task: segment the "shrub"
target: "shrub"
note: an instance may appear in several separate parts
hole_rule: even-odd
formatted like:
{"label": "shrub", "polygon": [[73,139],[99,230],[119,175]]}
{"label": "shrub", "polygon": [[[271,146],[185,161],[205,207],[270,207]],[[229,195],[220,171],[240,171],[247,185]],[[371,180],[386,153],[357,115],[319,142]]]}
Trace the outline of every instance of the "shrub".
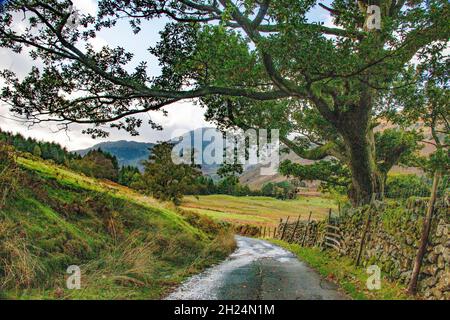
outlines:
{"label": "shrub", "polygon": [[88,176],[97,178],[102,179],[107,179],[113,181],[117,181],[119,173],[119,169],[117,159],[113,156],[108,153],[99,149],[90,151],[81,159],[76,159],[69,161],[69,168],[75,171],[80,172]]}
{"label": "shrub", "polygon": [[0,143],[0,210],[5,204],[8,196],[12,195],[17,188],[17,185],[19,172],[18,168],[16,164],[14,150],[13,148],[1,142]]}
{"label": "shrub", "polygon": [[417,196],[426,197],[430,195],[430,188],[428,184],[424,180],[424,179],[412,174],[406,175],[397,175],[389,176],[387,180],[385,189],[387,197],[392,198],[407,198],[411,196]]}
{"label": "shrub", "polygon": [[274,183],[270,182],[266,184],[262,187],[261,192],[263,196],[274,197],[281,200],[294,199],[296,198],[297,193],[297,189],[293,184],[288,181],[284,181],[282,182]]}
{"label": "shrub", "polygon": [[223,225],[216,222],[212,219],[206,216],[207,215],[202,215],[192,211],[186,210],[180,208],[176,208],[177,212],[181,214],[189,224],[201,230],[210,235],[216,235],[220,233],[224,229]]}

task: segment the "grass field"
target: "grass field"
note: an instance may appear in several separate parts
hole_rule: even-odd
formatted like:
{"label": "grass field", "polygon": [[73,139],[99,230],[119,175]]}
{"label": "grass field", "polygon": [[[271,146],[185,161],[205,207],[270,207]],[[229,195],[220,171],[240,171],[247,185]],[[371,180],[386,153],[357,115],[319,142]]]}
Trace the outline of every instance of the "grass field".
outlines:
{"label": "grass field", "polygon": [[307,220],[310,212],[312,212],[312,220],[321,220],[326,217],[330,208],[336,209],[336,203],[331,199],[323,197],[311,196],[300,196],[295,200],[282,200],[266,197],[237,197],[225,195],[210,195],[197,197],[191,196],[185,197],[182,206],[185,209],[194,211],[206,215],[215,219],[229,222],[237,224],[249,224],[259,226],[265,226],[274,227],[278,225],[280,218],[285,218],[290,216],[291,221],[295,219],[300,215],[302,220]]}

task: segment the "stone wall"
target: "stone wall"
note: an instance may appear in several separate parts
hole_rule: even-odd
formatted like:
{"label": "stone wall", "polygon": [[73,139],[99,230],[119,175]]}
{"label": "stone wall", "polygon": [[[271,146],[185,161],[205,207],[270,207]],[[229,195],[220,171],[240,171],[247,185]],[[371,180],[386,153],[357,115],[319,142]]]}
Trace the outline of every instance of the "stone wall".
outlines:
{"label": "stone wall", "polygon": [[[364,266],[373,265],[378,265],[389,279],[401,282],[405,285],[409,283],[415,258],[418,250],[427,203],[423,200],[410,200],[406,207],[400,204],[389,204],[389,206],[379,203],[372,217],[363,252],[361,262]],[[429,299],[443,299],[450,300],[450,221],[449,202],[448,198],[437,203],[431,227],[429,244],[422,265],[418,289],[420,294]],[[342,238],[341,247],[341,254],[348,256],[356,260],[356,258],[367,217],[368,207],[344,210],[339,218],[339,226]],[[305,241],[305,246],[321,246],[326,222],[311,222]],[[306,224],[302,222],[296,230],[293,242],[301,244],[303,239]],[[288,241],[295,227],[295,223],[289,223],[286,228],[284,239]],[[281,236],[283,226],[281,223],[278,236]]]}
{"label": "stone wall", "polygon": [[321,239],[323,233],[323,229],[325,225],[323,222],[311,221],[309,224],[305,221],[300,221],[297,226],[297,222],[288,223],[287,225],[281,223],[277,230],[276,238],[280,239],[283,235],[283,240],[295,243],[302,244],[306,246],[320,246],[322,240]]}

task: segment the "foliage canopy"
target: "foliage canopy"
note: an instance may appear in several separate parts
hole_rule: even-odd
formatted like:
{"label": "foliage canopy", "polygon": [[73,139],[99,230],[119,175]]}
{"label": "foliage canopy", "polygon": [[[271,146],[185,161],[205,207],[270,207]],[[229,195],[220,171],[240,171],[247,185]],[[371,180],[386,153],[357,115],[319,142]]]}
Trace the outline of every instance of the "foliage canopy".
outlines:
{"label": "foliage canopy", "polygon": [[[43,60],[45,67],[34,67],[23,80],[8,69],[0,73],[6,83],[1,95],[2,99],[11,105],[11,110],[35,123],[45,120],[58,121],[63,127],[71,123],[94,124],[84,132],[97,136],[107,135],[101,126],[108,123],[113,127],[126,130],[135,136],[143,121],[137,114],[160,108],[181,100],[195,99],[208,108],[207,117],[218,122],[221,127],[280,129],[282,142],[301,157],[314,160],[322,160],[331,156],[347,167],[351,174],[350,195],[354,203],[363,202],[382,190],[390,165],[401,161],[404,152],[409,152],[410,140],[400,131],[395,139],[376,139],[374,132],[378,119],[385,119],[383,112],[389,101],[396,101],[397,106],[402,104],[407,96],[398,94],[402,87],[415,91],[416,81],[406,71],[417,69],[410,61],[414,58],[424,61],[448,65],[448,57],[443,53],[449,38],[449,3],[445,0],[416,1],[390,0],[376,1],[381,11],[381,30],[369,29],[366,20],[370,19],[367,1],[335,0],[328,5],[312,0],[173,0],[165,1],[143,0],[100,0],[98,16],[82,15],[79,28],[70,28],[67,23],[71,17],[70,0],[10,0],[0,21],[0,45],[18,53],[28,46],[32,58]],[[120,47],[114,48],[106,46],[97,52],[88,43],[101,30],[115,27],[119,20],[128,19],[134,34],[149,26],[145,22],[161,17],[170,19],[161,33],[161,41],[148,51],[159,60],[162,72],[157,76],[150,74],[145,60],[132,67],[133,54]],[[317,4],[333,21],[333,27],[311,21],[307,16]],[[25,17],[28,22],[26,29],[18,31],[14,23]],[[385,148],[376,143],[388,142],[390,152],[380,153]],[[151,119],[150,125],[159,128]]]}

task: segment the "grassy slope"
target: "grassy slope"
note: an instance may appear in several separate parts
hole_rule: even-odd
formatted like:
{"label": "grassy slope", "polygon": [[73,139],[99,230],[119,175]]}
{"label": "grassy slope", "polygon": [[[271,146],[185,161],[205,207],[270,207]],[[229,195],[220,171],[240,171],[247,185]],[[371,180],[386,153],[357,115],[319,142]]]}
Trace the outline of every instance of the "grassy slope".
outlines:
{"label": "grassy slope", "polygon": [[366,284],[367,280],[370,275],[361,267],[356,267],[352,261],[345,257],[341,257],[330,251],[323,251],[319,248],[314,248],[302,247],[296,244],[290,244],[286,242],[278,240],[271,240],[272,242],[285,248],[293,253],[319,272],[323,276],[339,284],[346,292],[350,296],[354,299],[359,300],[375,299],[378,300],[397,300],[412,299],[406,293],[406,288],[395,283],[389,281],[381,275],[381,286],[380,290],[368,290]]}
{"label": "grassy slope", "polygon": [[[134,299],[159,298],[186,277],[223,258],[234,248],[234,239],[221,226],[206,218],[177,211],[123,187],[104,181],[99,181],[79,175],[64,168],[30,158],[18,158],[22,170],[19,187],[14,195],[0,211],[0,298],[65,298],[84,299],[97,298],[112,299],[117,298]],[[82,272],[82,290],[67,290],[65,284],[66,270],[69,265],[80,265]]]}
{"label": "grassy slope", "polygon": [[310,211],[312,211],[312,220],[322,220],[328,213],[329,208],[335,208],[334,200],[318,197],[307,197],[301,196],[295,200],[288,200],[284,201],[266,197],[238,197],[223,195],[211,195],[209,196],[201,196],[197,199],[192,196],[185,198],[182,205],[183,208],[205,214],[216,219],[239,224],[249,224],[261,226],[278,226],[279,219],[290,216],[292,220],[297,218],[300,213],[303,220],[307,219]]}

